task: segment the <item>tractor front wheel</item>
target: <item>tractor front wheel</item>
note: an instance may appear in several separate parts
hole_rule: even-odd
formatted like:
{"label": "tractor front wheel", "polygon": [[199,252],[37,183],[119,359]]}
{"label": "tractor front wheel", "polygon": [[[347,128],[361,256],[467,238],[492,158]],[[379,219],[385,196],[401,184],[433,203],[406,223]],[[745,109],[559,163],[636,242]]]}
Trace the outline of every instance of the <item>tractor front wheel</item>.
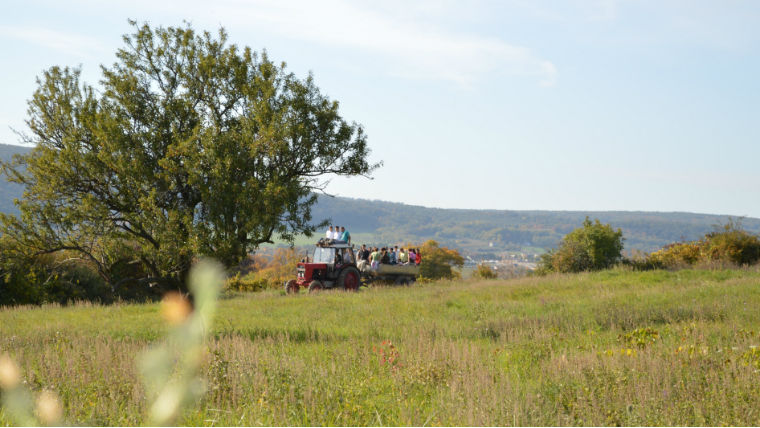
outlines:
{"label": "tractor front wheel", "polygon": [[314,280],[309,284],[308,291],[310,293],[317,293],[323,290],[324,289],[323,285],[320,281],[316,280]]}
{"label": "tractor front wheel", "polygon": [[296,281],[297,280],[290,280],[286,282],[285,287],[284,287],[287,294],[296,294],[299,292],[300,288]]}
{"label": "tractor front wheel", "polygon": [[355,291],[359,289],[360,283],[360,274],[359,270],[353,267],[346,267],[340,274],[337,282],[339,286],[343,288],[348,291]]}

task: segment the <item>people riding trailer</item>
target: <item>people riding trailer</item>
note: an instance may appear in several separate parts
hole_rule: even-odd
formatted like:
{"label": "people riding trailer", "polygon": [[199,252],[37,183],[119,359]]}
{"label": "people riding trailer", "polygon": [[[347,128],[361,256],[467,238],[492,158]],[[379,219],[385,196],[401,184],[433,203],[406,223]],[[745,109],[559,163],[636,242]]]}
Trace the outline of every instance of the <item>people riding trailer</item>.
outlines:
{"label": "people riding trailer", "polygon": [[337,241],[341,241],[351,245],[351,236],[344,226],[332,226],[331,224],[325,234],[327,239],[331,239]]}

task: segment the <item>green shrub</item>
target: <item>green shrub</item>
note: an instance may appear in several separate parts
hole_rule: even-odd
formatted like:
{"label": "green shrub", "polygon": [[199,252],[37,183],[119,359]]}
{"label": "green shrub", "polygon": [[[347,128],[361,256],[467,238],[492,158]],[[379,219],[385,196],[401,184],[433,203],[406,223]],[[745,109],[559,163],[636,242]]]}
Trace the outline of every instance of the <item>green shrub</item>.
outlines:
{"label": "green shrub", "polygon": [[703,247],[703,242],[697,241],[692,242],[686,242],[670,244],[659,250],[650,254],[647,258],[649,262],[652,266],[673,268],[678,267],[684,267],[693,265],[703,259],[702,249]]}
{"label": "green shrub", "polygon": [[230,291],[253,292],[261,291],[271,287],[276,287],[266,278],[258,278],[254,275],[241,276],[239,272],[235,276],[228,278],[225,284],[225,289]]}
{"label": "green shrub", "polygon": [[536,273],[541,274],[552,272],[566,273],[599,270],[611,267],[622,260],[623,239],[621,230],[614,231],[609,224],[601,224],[598,219],[592,223],[587,216],[582,227],[576,229],[565,236],[557,249],[543,255],[541,257]]}
{"label": "green shrub", "polygon": [[663,268],[676,269],[700,264],[713,265],[717,263],[741,266],[755,264],[760,260],[760,238],[742,229],[738,222],[731,220],[727,224],[707,234],[701,239],[697,241],[670,244],[661,249],[650,254],[643,260],[628,261],[635,269],[645,270],[653,268]]}
{"label": "green shrub", "polygon": [[100,277],[84,263],[80,261],[61,263],[61,255],[45,255],[27,259],[6,260],[0,272],[0,305],[10,305],[56,303],[65,304],[72,301],[95,301],[103,303],[110,303],[113,299],[110,289]]}
{"label": "green shrub", "polygon": [[757,235],[752,234],[742,229],[740,224],[730,220],[728,224],[724,225],[721,229],[707,234],[704,239],[703,254],[707,259],[728,262],[741,266],[753,264],[760,260],[760,240]]}
{"label": "green shrub", "polygon": [[71,301],[93,301],[108,303],[113,300],[111,289],[92,267],[89,263],[65,251],[33,256],[25,255],[9,238],[0,238],[0,306],[31,304],[58,303],[65,304]]}

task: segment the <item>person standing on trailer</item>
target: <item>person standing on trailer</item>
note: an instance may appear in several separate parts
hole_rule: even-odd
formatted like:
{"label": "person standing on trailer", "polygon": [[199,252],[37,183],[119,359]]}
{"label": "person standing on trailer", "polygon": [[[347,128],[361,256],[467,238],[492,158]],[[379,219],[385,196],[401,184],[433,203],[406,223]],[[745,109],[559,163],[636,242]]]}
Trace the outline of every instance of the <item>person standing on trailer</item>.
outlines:
{"label": "person standing on trailer", "polygon": [[375,247],[370,255],[371,267],[373,270],[377,270],[377,269],[379,265],[380,258],[380,254],[377,247]]}
{"label": "person standing on trailer", "polygon": [[409,260],[407,251],[406,253],[404,249],[405,248],[401,248],[397,257],[398,257],[398,263],[404,265],[408,264]]}

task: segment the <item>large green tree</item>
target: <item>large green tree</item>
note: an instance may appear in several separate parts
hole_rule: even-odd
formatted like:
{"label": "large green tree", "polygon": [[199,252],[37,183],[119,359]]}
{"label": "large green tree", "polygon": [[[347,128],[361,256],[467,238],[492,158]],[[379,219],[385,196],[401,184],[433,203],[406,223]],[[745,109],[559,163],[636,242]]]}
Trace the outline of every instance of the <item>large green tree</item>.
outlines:
{"label": "large green tree", "polygon": [[256,247],[277,237],[288,240],[301,233],[310,235],[318,225],[312,224],[311,207],[330,176],[369,175],[379,164],[370,164],[365,132],[359,124],[346,122],[338,113],[338,103],[321,94],[311,78],[299,79],[266,56],[228,43],[223,29],[215,36],[207,32],[197,33],[190,27],[153,28],[131,22],[135,33],[124,36],[125,46],[116,52],[117,61],[110,67],[102,66],[102,80],[97,88],[81,82],[79,69],[55,67],[45,71],[28,106],[28,129],[23,141],[36,145],[30,153],[1,166],[4,174],[27,189],[19,203],[20,217],[2,215],[2,232],[23,254],[35,255],[66,250],[96,267],[101,276],[112,285],[128,277],[173,286],[182,284],[194,258],[207,254],[232,267]]}

